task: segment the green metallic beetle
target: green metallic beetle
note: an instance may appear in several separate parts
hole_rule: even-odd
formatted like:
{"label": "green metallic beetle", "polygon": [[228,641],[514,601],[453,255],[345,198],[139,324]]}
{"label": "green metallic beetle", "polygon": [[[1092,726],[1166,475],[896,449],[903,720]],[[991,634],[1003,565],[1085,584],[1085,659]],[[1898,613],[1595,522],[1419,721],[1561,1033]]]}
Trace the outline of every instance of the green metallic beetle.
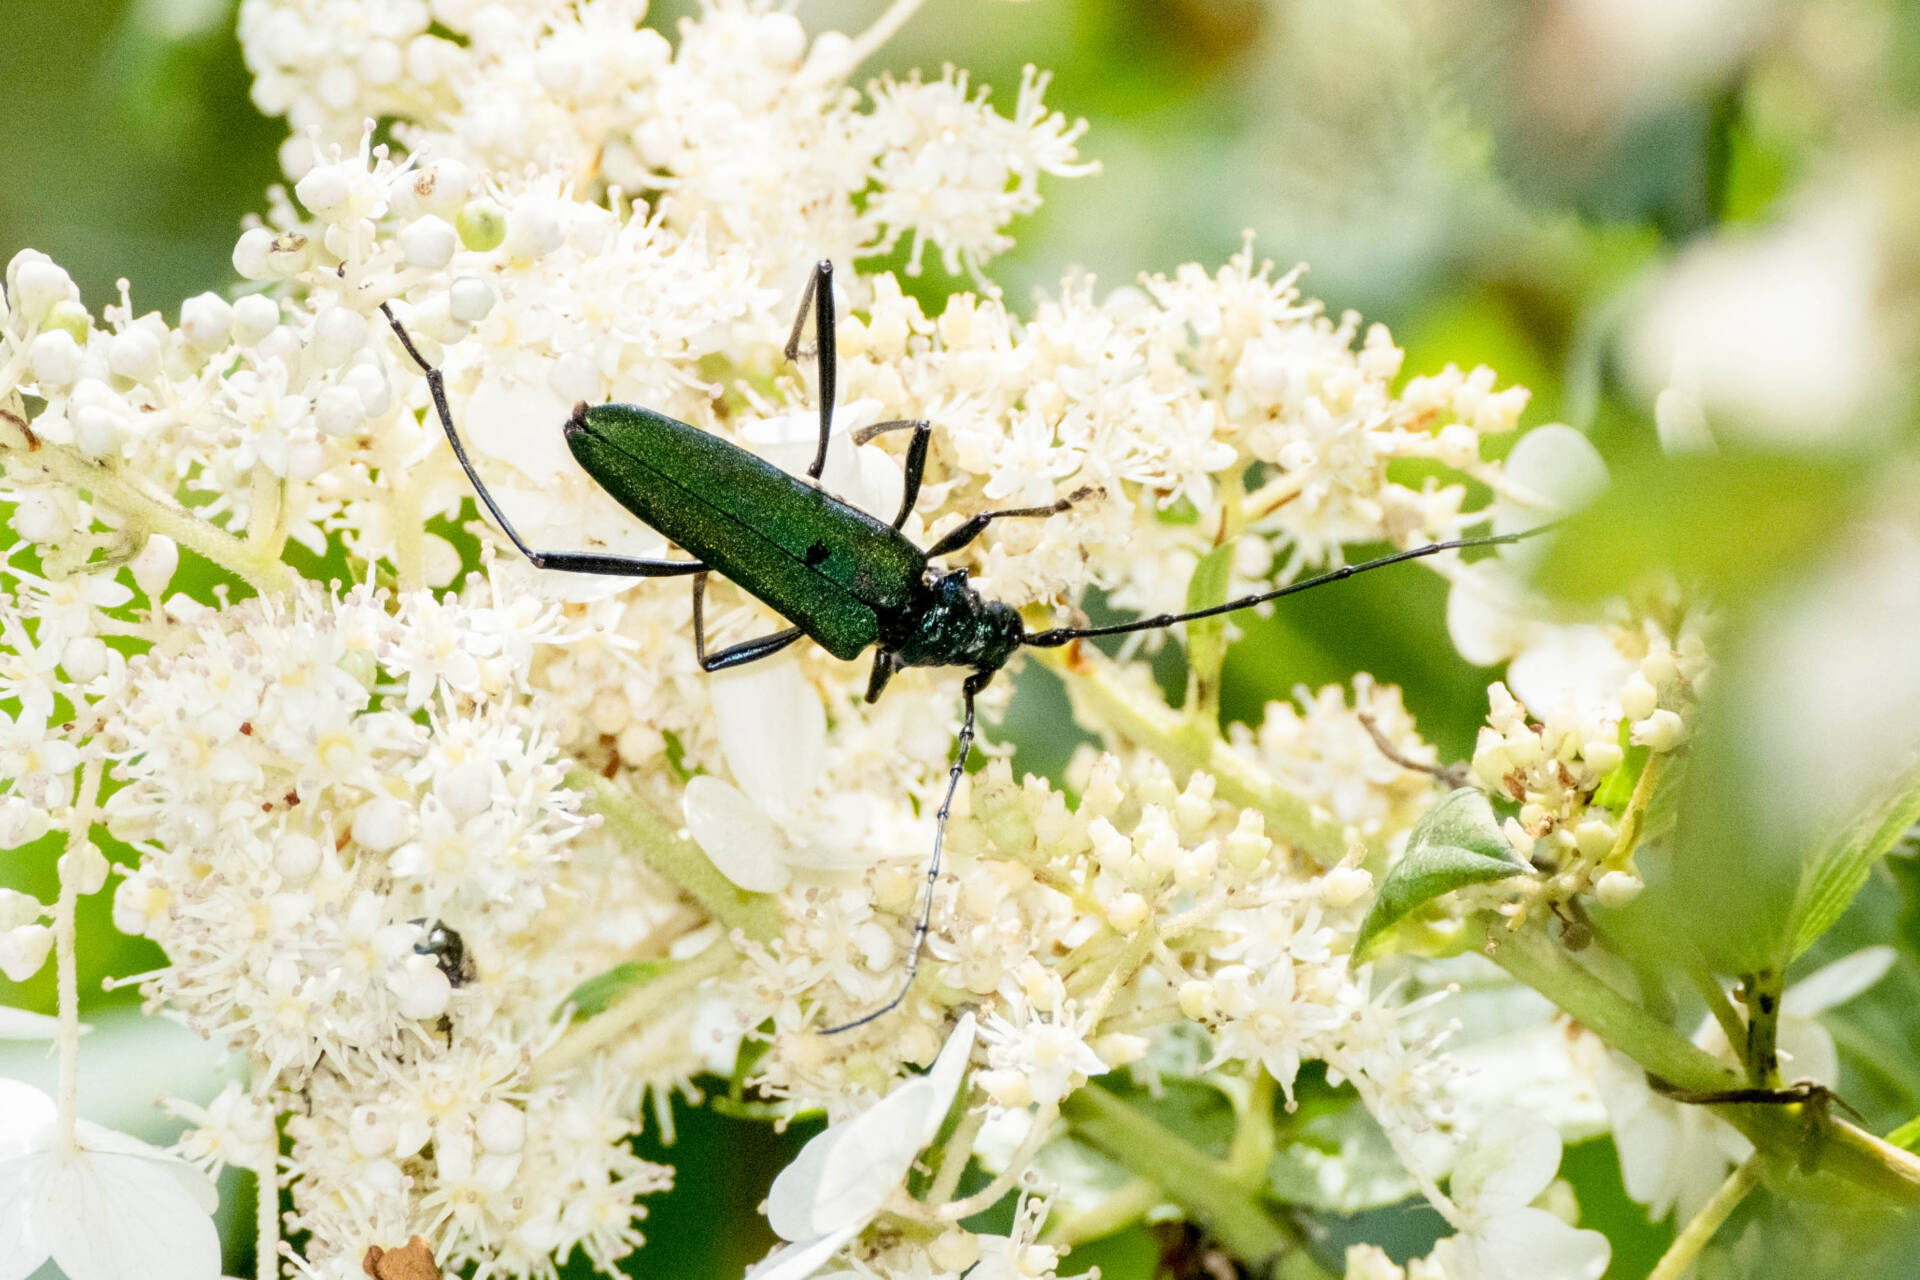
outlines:
{"label": "green metallic beetle", "polygon": [[[795,361],[809,312],[814,316],[819,388],[819,447],[803,479],[696,427],[636,405],[577,403],[563,428],[570,451],[590,477],[628,510],[694,558],[670,560],[533,549],[524,542],[478,475],[453,424],[441,372],[427,363],[386,303],[381,307],[405,350],[423,371],[446,436],[482,504],[515,547],[537,568],[628,577],[693,576],[694,641],[700,666],[710,673],[775,655],[804,636],[844,661],[876,649],[866,699],[875,702],[896,670],[912,665],[970,668],[962,686],[964,714],[942,804],[904,981],[888,1003],[828,1034],[863,1026],[898,1006],[912,985],[929,925],[948,816],[974,740],[976,696],[1021,647],[1060,647],[1075,640],[1149,630],[1237,611],[1390,564],[1451,550],[1513,542],[1539,530],[1430,543],[1200,610],[1160,615],[1109,626],[1028,631],[1014,607],[979,595],[962,569],[943,569],[930,562],[972,543],[994,520],[1053,516],[1095,492],[1087,488],[1046,506],[977,513],[923,550],[900,532],[919,495],[932,429],[927,420],[882,421],[854,434],[856,445],[889,430],[911,429],[901,507],[889,525],[818,487],[829,445],[837,372],[831,262],[820,261],[808,279],[785,354]],[[704,633],[704,587],[710,571],[722,574],[792,623],[790,627],[708,653]]]}

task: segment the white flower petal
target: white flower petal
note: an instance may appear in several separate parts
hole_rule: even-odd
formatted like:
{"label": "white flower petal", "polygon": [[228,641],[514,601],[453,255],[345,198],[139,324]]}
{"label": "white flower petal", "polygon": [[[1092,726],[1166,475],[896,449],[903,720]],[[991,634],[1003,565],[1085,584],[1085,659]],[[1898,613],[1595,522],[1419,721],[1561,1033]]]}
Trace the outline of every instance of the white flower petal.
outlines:
{"label": "white flower petal", "polygon": [[1596,1231],[1575,1228],[1545,1210],[1524,1208],[1497,1216],[1467,1238],[1468,1250],[1482,1280],[1600,1280],[1610,1260],[1610,1246],[1605,1236]]}
{"label": "white flower petal", "polygon": [[683,810],[691,836],[721,873],[737,886],[750,892],[778,892],[791,881],[786,861],[791,849],[786,837],[754,803],[732,785],[703,774],[690,780],[683,797]]}
{"label": "white flower petal", "polygon": [[53,1100],[40,1090],[19,1080],[0,1078],[0,1162],[47,1145],[47,1136],[57,1120],[57,1109]]}
{"label": "white flower petal", "polygon": [[1506,660],[1519,650],[1533,625],[1520,614],[1520,594],[1498,561],[1488,561],[1461,568],[1447,597],[1446,622],[1448,633],[1461,657],[1474,665],[1491,666]]}
{"label": "white flower petal", "polygon": [[1546,1120],[1525,1110],[1508,1110],[1490,1118],[1461,1155],[1452,1175],[1451,1192],[1464,1211],[1477,1218],[1491,1218],[1525,1207],[1551,1183],[1561,1158],[1561,1142],[1558,1132]]}
{"label": "white flower petal", "polygon": [[807,680],[796,658],[783,656],[713,675],[709,687],[721,749],[737,784],[775,821],[791,817],[813,793],[825,764],[825,714],[818,692]]}
{"label": "white flower petal", "polygon": [[1593,625],[1543,626],[1510,664],[1505,682],[1538,720],[1567,719],[1577,722],[1619,718],[1622,713],[1618,694],[1634,668],[1615,646],[1609,629]]}
{"label": "white flower petal", "polygon": [[76,1119],[76,1135],[80,1146],[87,1152],[148,1161],[166,1172],[205,1214],[212,1215],[218,1207],[218,1193],[212,1181],[198,1169],[170,1153],[123,1132],[82,1119]]}
{"label": "white flower petal", "polygon": [[806,1280],[856,1235],[865,1223],[861,1223],[811,1240],[789,1244],[771,1254],[746,1272],[744,1280]]}
{"label": "white flower petal", "polygon": [[137,1274],[147,1280],[218,1280],[221,1274],[220,1243],[211,1216],[162,1162],[138,1156],[85,1153],[75,1159],[48,1158],[35,1203],[41,1242],[71,1280],[120,1280]]}
{"label": "white flower petal", "polygon": [[33,1156],[0,1161],[0,1280],[26,1280],[48,1257],[47,1249],[39,1241],[34,1224],[34,1190],[44,1158]]}
{"label": "white flower petal", "polygon": [[838,1230],[851,1223],[862,1225],[878,1211],[890,1193],[903,1182],[917,1153],[933,1138],[950,1107],[971,1053],[976,1032],[973,1016],[963,1017],[927,1074],[903,1084],[869,1110],[816,1136],[776,1179],[768,1197],[768,1215],[777,1233],[791,1241]]}
{"label": "white flower petal", "polygon": [[[549,483],[578,472],[562,428],[573,407],[547,385],[547,360],[524,354],[508,361],[488,360],[477,387],[462,408],[458,422],[474,453],[508,463],[535,483]],[[430,416],[427,424],[437,426],[436,420]]]}
{"label": "white flower petal", "polygon": [[1792,984],[1782,998],[1781,1013],[1787,1017],[1812,1018],[1861,994],[1881,980],[1897,957],[1894,949],[1887,946],[1869,946],[1831,963]]}
{"label": "white flower petal", "polygon": [[1547,424],[1528,433],[1519,440],[1504,462],[1508,482],[1538,502],[1500,504],[1493,521],[1496,532],[1514,532],[1534,527],[1545,518],[1554,518],[1581,508],[1607,487],[1609,470],[1592,443],[1579,431],[1563,424]]}

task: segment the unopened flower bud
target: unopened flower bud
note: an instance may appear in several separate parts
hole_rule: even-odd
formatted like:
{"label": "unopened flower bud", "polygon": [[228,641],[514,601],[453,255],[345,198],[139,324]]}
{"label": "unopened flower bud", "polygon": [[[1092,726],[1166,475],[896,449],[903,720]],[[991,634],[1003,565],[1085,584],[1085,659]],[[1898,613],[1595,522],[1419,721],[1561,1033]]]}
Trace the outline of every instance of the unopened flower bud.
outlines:
{"label": "unopened flower bud", "polygon": [[439,217],[429,214],[416,219],[401,230],[398,239],[403,255],[410,266],[435,270],[445,267],[450,261],[459,244],[460,237],[453,227]]}
{"label": "unopened flower bud", "polygon": [[484,1151],[491,1155],[515,1155],[523,1149],[526,1130],[526,1117],[524,1111],[505,1101],[496,1099],[482,1108],[475,1122],[475,1135]]}
{"label": "unopened flower bud", "polygon": [[233,337],[242,344],[249,345],[257,343],[278,326],[281,314],[279,304],[265,294],[252,294],[241,297],[232,306]]}
{"label": "unopened flower bud", "polygon": [[1321,879],[1321,898],[1327,906],[1337,909],[1347,907],[1358,901],[1373,889],[1373,879],[1370,873],[1361,867],[1344,865],[1331,868]]}
{"label": "unopened flower bud", "polygon": [[467,249],[478,252],[490,251],[500,246],[507,237],[507,213],[501,206],[490,198],[480,197],[465,203],[456,217],[455,226],[461,242]]}
{"label": "unopened flower bud", "polygon": [[1645,887],[1643,882],[1638,876],[1622,871],[1615,870],[1603,873],[1595,883],[1595,894],[1601,903],[1610,908],[1624,907],[1635,899]]}
{"label": "unopened flower bud", "polygon": [[1668,752],[1678,746],[1685,738],[1685,724],[1675,711],[1662,709],[1635,723],[1632,727],[1631,739],[1635,744],[1644,745],[1657,752]]}
{"label": "unopened flower bud", "polygon": [[1621,687],[1620,696],[1621,707],[1628,719],[1637,721],[1642,720],[1653,714],[1658,704],[1658,692],[1641,671],[1634,671]]}
{"label": "unopened flower bud", "polygon": [[374,852],[385,853],[399,846],[406,838],[410,825],[408,813],[405,806],[392,796],[382,794],[365,801],[355,810],[351,825],[351,836],[356,843]]}
{"label": "unopened flower bud", "polygon": [[177,545],[172,538],[162,534],[151,534],[129,563],[129,567],[135,582],[151,601],[162,599],[178,566],[179,556]]}
{"label": "unopened flower bud", "polygon": [[35,923],[20,926],[0,933],[0,973],[14,983],[24,983],[34,976],[45,963],[53,941],[53,933],[47,926]]}
{"label": "unopened flower bud", "polygon": [[82,365],[83,349],[71,334],[63,330],[51,330],[39,334],[29,348],[30,365],[34,378],[44,391],[58,391],[69,387],[78,376]]}
{"label": "unopened flower bud", "polygon": [[158,376],[161,371],[162,344],[147,328],[136,326],[115,335],[107,344],[108,367],[116,375],[134,382],[147,382]]}

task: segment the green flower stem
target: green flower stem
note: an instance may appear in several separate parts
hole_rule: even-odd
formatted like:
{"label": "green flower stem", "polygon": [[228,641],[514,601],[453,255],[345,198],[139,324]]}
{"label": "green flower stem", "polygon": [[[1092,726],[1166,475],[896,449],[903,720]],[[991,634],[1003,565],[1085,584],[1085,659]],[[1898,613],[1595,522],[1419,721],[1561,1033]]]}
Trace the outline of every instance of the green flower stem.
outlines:
{"label": "green flower stem", "polygon": [[1651,1073],[1689,1090],[1708,1092],[1737,1088],[1747,1083],[1738,1074],[1610,986],[1538,928],[1524,928],[1510,933],[1497,926],[1486,930],[1489,956],[1511,975],[1544,994],[1560,1008]]}
{"label": "green flower stem", "polygon": [[[1740,1073],[1709,1054],[1623,996],[1552,941],[1541,928],[1528,928],[1510,933],[1489,929],[1490,957],[1514,977],[1544,994],[1563,1010],[1650,1073],[1689,1091],[1707,1093],[1742,1088],[1747,1083]],[[1905,1204],[1920,1207],[1920,1158],[1813,1107],[1770,1103],[1714,1103],[1716,1113],[1740,1130],[1761,1152],[1799,1162],[1810,1152],[1824,1169]]]}
{"label": "green flower stem", "polygon": [[[940,1147],[932,1181],[925,1196],[926,1203],[936,1206],[943,1205],[953,1200],[963,1174],[972,1155],[975,1142],[987,1118],[986,1105],[968,1105],[962,1112],[961,1116],[948,1140]],[[979,1102],[985,1096],[977,1090],[971,1102]]]}
{"label": "green flower stem", "polygon": [[730,931],[738,930],[754,941],[766,942],[778,936],[782,925],[776,904],[769,895],[749,893],[725,878],[697,845],[677,834],[668,823],[633,795],[591,771],[576,767],[566,775],[566,786],[586,794],[589,809],[601,815],[623,844],[652,870],[694,900]]}
{"label": "green flower stem", "polygon": [[688,997],[703,983],[728,972],[740,964],[740,955],[726,940],[718,940],[690,959],[674,963],[653,980],[637,988],[597,1016],[576,1024],[535,1060],[531,1074],[534,1085],[547,1083],[603,1048],[630,1035],[637,1026],[654,1019]]}
{"label": "green flower stem", "polygon": [[1234,1098],[1237,1124],[1224,1165],[1225,1172],[1237,1182],[1255,1186],[1261,1185],[1276,1149],[1277,1142],[1273,1120],[1273,1106],[1277,1083],[1267,1071],[1256,1066],[1242,1096]]}
{"label": "green flower stem", "polygon": [[1704,961],[1696,957],[1687,964],[1687,974],[1731,1045],[1744,1044],[1747,1034],[1745,1025],[1718,981],[1707,968]]}
{"label": "green flower stem", "polygon": [[1149,1179],[1135,1176],[1107,1195],[1093,1208],[1081,1212],[1065,1206],[1066,1198],[1057,1201],[1039,1237],[1039,1244],[1070,1247],[1113,1234],[1132,1224],[1166,1199],[1158,1185]]}
{"label": "green flower stem", "polygon": [[55,913],[58,1078],[58,1149],[65,1158],[78,1153],[76,1133],[77,1101],[77,1061],[80,1032],[77,969],[77,909],[82,851],[86,848],[97,812],[104,764],[97,758],[86,761],[81,770],[77,797],[69,821]]}
{"label": "green flower stem", "polygon": [[1745,1059],[1748,1077],[1752,1084],[1761,1088],[1778,1088],[1781,1083],[1777,1051],[1779,1013],[1784,991],[1784,973],[1780,969],[1763,971],[1748,978],[1743,984],[1747,1016],[1745,1044]]}
{"label": "green flower stem", "polygon": [[1646,1280],[1683,1280],[1700,1252],[1739,1204],[1759,1184],[1762,1156],[1756,1152],[1730,1175],[1708,1202],[1678,1234]]}
{"label": "green flower stem", "polygon": [[1669,754],[1656,752],[1648,756],[1617,828],[1616,839],[1601,863],[1608,870],[1631,871],[1633,855],[1643,831],[1645,814],[1670,758]]}
{"label": "green flower stem", "polygon": [[1298,1239],[1268,1213],[1259,1200],[1260,1183],[1231,1175],[1227,1166],[1195,1149],[1179,1135],[1133,1108],[1098,1084],[1089,1084],[1066,1099],[1061,1112],[1078,1135],[1097,1146],[1134,1174],[1155,1184],[1161,1193],[1212,1234],[1231,1253],[1256,1271],[1298,1246]]}
{"label": "green flower stem", "polygon": [[1185,716],[1155,699],[1144,698],[1121,682],[1113,665],[1082,646],[1071,659],[1057,653],[1041,653],[1036,656],[1062,675],[1075,708],[1119,735],[1160,757],[1179,778],[1199,769],[1215,777],[1217,795],[1228,802],[1261,812],[1268,835],[1291,846],[1321,865],[1338,864],[1348,851],[1344,826],[1315,805],[1281,787],[1250,761],[1230,750],[1214,731],[1203,736],[1194,734]]}
{"label": "green flower stem", "polygon": [[15,482],[28,483],[49,479],[92,494],[96,501],[126,516],[130,533],[162,534],[243,579],[260,594],[277,594],[290,590],[296,578],[275,553],[270,555],[195,515],[141,479],[120,474],[116,467],[101,465],[64,446],[43,442],[33,445],[5,440],[6,448],[0,450],[0,463]]}

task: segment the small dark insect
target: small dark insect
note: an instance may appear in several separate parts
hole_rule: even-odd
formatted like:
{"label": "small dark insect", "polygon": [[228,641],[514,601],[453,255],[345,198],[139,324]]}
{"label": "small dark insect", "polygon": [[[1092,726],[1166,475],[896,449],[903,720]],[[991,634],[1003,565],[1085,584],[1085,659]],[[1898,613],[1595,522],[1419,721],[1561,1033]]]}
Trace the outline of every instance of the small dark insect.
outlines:
{"label": "small dark insect", "polygon": [[[924,419],[884,421],[855,432],[857,445],[887,431],[910,430],[901,507],[886,523],[819,488],[828,452],[837,375],[831,262],[821,261],[809,277],[784,354],[796,361],[809,314],[813,317],[820,401],[818,447],[803,479],[700,429],[635,404],[577,404],[562,427],[568,447],[587,474],[621,504],[692,558],[662,559],[534,549],[522,539],[474,468],[454,425],[441,372],[426,361],[388,305],[381,307],[405,350],[424,372],[440,424],[483,506],[509,540],[536,568],[627,577],[692,576],[694,643],[700,667],[709,673],[768,658],[805,636],[843,661],[876,650],[865,698],[876,701],[895,672],[909,666],[964,667],[963,718],[942,802],[903,985],[889,1001],[859,1019],[826,1030],[829,1034],[862,1026],[898,1006],[913,982],[927,933],[950,809],[975,736],[975,698],[1021,647],[1053,648],[1084,639],[1166,628],[1177,623],[1228,614],[1389,565],[1452,550],[1515,542],[1540,530],[1451,540],[1412,548],[1207,608],[1098,627],[1058,627],[1029,632],[1013,606],[984,598],[968,583],[966,570],[941,568],[932,561],[968,546],[997,520],[1042,518],[1063,512],[1097,492],[1090,487],[1043,506],[988,511],[973,515],[923,550],[901,533],[919,495],[933,427]],[[792,626],[709,653],[704,632],[704,588],[716,571],[787,619]]]}
{"label": "small dark insect", "polygon": [[475,975],[474,964],[459,933],[440,922],[418,917],[410,922],[425,929],[425,936],[414,944],[415,954],[434,956],[437,966],[456,990],[472,981]]}
{"label": "small dark insect", "polygon": [[1696,1090],[1681,1086],[1649,1072],[1646,1076],[1649,1087],[1655,1092],[1684,1104],[1709,1106],[1736,1104],[1765,1105],[1800,1105],[1805,1108],[1806,1136],[1800,1159],[1801,1171],[1811,1174],[1817,1166],[1821,1147],[1827,1135],[1827,1124],[1832,1109],[1837,1107],[1859,1123],[1866,1124],[1865,1117],[1827,1086],[1812,1080],[1804,1080],[1779,1088],[1747,1087],[1712,1090]]}

